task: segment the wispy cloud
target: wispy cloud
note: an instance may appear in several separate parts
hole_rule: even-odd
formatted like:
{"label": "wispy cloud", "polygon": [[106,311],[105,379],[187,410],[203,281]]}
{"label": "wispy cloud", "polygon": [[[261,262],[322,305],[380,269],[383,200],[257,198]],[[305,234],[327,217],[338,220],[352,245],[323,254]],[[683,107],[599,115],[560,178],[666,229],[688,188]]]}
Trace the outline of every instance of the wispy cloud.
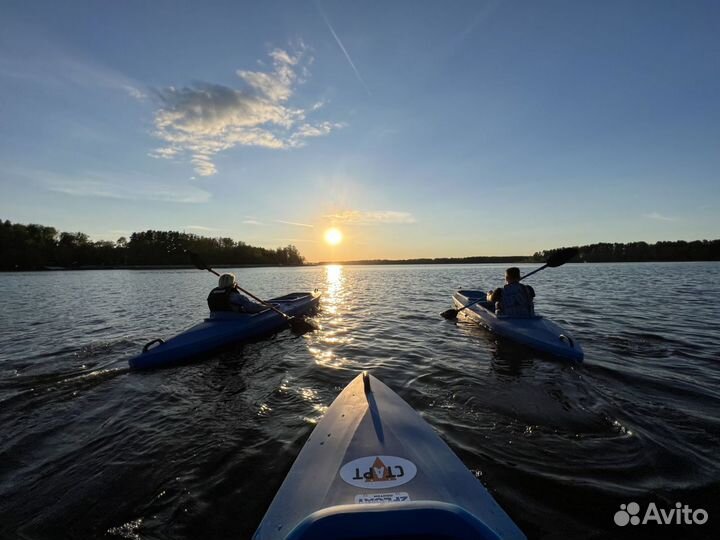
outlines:
{"label": "wispy cloud", "polygon": [[185,225],[181,227],[181,229],[186,230],[195,230],[203,232],[217,232],[221,230],[221,229],[214,228],[200,225]]}
{"label": "wispy cloud", "polygon": [[203,203],[209,201],[210,193],[193,186],[146,184],[141,187],[131,187],[121,181],[119,182],[99,175],[95,176],[91,175],[85,178],[73,178],[50,182],[48,186],[49,190],[76,196],[136,200],[150,200],[180,203]]}
{"label": "wispy cloud", "polygon": [[415,216],[407,212],[395,211],[369,211],[347,210],[332,214],[327,215],[324,217],[334,222],[365,225],[366,224],[376,224],[380,223],[391,224],[411,224],[416,222]]}
{"label": "wispy cloud", "polygon": [[53,87],[89,87],[121,92],[138,100],[145,100],[148,96],[142,85],[119,71],[98,63],[86,54],[80,51],[73,50],[62,44],[48,40],[43,31],[31,25],[16,23],[4,29],[6,39],[0,49],[0,77],[10,78],[27,81],[35,84]]}
{"label": "wispy cloud", "polygon": [[261,222],[255,219],[246,219],[242,221],[243,224],[250,225],[258,226],[263,224]]}
{"label": "wispy cloud", "polygon": [[273,241],[280,242],[303,243],[319,243],[319,241],[314,239],[294,238],[274,238]]}
{"label": "wispy cloud", "polygon": [[314,225],[310,224],[306,224],[297,222],[286,221],[282,220],[274,220],[276,224],[277,223],[294,226],[301,227],[310,228],[314,228]]}
{"label": "wispy cloud", "polygon": [[331,121],[308,122],[306,116],[316,110],[314,106],[308,110],[289,106],[287,102],[293,95],[295,86],[308,74],[307,66],[313,61],[301,43],[293,53],[278,48],[271,52],[272,71],[256,71],[238,70],[237,75],[245,85],[239,89],[213,83],[199,82],[183,88],[168,87],[155,92],[162,106],[154,116],[155,135],[167,144],[149,154],[159,158],[172,159],[189,154],[196,173],[201,176],[209,176],[218,172],[212,158],[218,153],[239,146],[253,146],[274,149],[283,149],[303,146],[308,138],[323,136],[344,125]]}
{"label": "wispy cloud", "polygon": [[342,42],[331,24],[329,19],[317,0],[315,4],[320,14],[336,42],[349,64],[358,80],[368,94],[368,95],[372,95],[369,89],[356,66]]}
{"label": "wispy cloud", "polygon": [[211,193],[192,185],[179,183],[166,184],[158,181],[152,176],[142,173],[113,173],[89,171],[72,174],[59,173],[45,170],[7,169],[2,172],[8,178],[15,178],[20,181],[33,183],[51,191],[68,195],[82,197],[133,200],[148,200],[178,203],[204,203],[210,200]]}
{"label": "wispy cloud", "polygon": [[652,213],[643,214],[643,217],[649,219],[660,221],[671,222],[675,222],[680,220],[676,217],[668,216],[664,215],[657,212],[650,212]]}

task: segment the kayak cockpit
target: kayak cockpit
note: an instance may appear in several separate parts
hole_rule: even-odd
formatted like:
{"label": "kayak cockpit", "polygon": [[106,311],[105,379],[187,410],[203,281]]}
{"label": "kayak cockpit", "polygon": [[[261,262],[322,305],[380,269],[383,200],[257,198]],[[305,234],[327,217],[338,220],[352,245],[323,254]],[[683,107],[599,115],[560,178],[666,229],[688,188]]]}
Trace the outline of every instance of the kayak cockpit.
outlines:
{"label": "kayak cockpit", "polygon": [[537,314],[528,316],[512,316],[497,315],[495,304],[486,300],[485,299],[487,295],[484,291],[470,290],[460,290],[455,293],[455,296],[460,304],[464,306],[474,302],[478,302],[469,309],[473,309],[473,307],[484,310],[493,316],[498,319],[540,319],[543,317]]}
{"label": "kayak cockpit", "polygon": [[[255,313],[249,313],[225,311],[220,311],[212,312],[204,319],[206,322],[221,321],[250,321],[254,317],[267,314],[271,309],[267,308]],[[314,294],[302,292],[295,292],[269,300],[268,303],[283,311],[297,302],[303,302],[308,300]]]}
{"label": "kayak cockpit", "polygon": [[306,517],[286,536],[284,540],[345,540],[356,539],[360,537],[370,539],[378,538],[387,539],[394,538],[432,540],[501,540],[499,536],[479,519],[456,504],[434,501],[413,501],[401,503],[388,503],[371,505],[363,504],[350,504],[334,506],[317,511]]}

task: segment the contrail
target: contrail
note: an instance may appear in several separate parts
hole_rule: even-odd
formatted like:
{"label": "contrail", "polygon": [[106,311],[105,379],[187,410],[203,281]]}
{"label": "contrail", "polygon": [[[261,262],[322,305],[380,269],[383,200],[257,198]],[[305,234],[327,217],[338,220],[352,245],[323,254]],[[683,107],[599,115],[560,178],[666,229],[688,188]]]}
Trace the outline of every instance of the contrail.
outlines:
{"label": "contrail", "polygon": [[315,4],[323,19],[339,47],[343,53],[355,74],[358,80],[369,95],[373,95],[372,94],[362,77],[346,49],[333,28],[328,18],[318,2],[316,0]]}

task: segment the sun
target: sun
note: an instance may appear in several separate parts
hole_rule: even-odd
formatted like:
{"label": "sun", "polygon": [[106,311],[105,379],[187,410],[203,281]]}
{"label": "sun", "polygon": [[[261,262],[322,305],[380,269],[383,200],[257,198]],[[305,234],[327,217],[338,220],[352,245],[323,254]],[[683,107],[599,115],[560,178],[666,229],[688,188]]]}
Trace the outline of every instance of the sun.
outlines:
{"label": "sun", "polygon": [[324,236],[325,242],[332,246],[335,246],[341,243],[343,238],[342,232],[336,228],[331,228],[326,230]]}

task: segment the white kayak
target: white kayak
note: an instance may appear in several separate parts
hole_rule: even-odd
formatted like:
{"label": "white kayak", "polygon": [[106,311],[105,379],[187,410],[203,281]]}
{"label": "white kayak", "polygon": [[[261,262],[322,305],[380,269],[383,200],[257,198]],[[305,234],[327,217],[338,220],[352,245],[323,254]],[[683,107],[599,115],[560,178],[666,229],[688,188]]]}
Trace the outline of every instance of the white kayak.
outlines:
{"label": "white kayak", "polygon": [[[559,357],[579,362],[583,362],[584,354],[582,348],[569,332],[550,320],[540,315],[519,318],[496,316],[493,303],[482,301],[460,312],[462,314],[500,336],[507,338],[537,350]],[[453,294],[454,308],[459,309],[487,295],[484,291],[472,290],[459,290]]]}
{"label": "white kayak", "polygon": [[254,540],[388,540],[392,539],[457,540],[520,540],[526,537],[479,481],[421,417],[395,393],[376,378],[364,373],[354,379],[335,400],[308,439],[267,511],[254,536]]}

